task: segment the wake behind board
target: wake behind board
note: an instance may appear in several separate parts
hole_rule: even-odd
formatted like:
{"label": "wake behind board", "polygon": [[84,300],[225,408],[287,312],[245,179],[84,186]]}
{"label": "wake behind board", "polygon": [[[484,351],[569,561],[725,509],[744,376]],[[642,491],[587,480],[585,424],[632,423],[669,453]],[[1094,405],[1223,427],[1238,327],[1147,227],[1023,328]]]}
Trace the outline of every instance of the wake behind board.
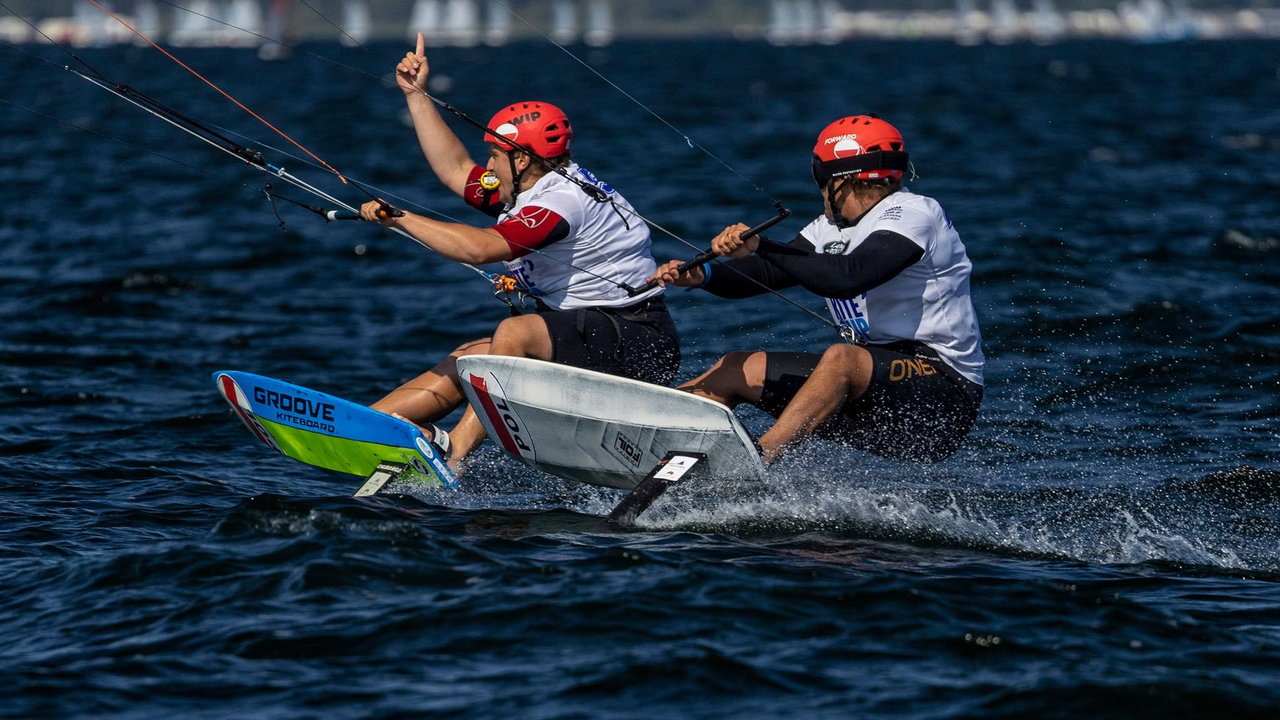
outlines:
{"label": "wake behind board", "polygon": [[502,449],[533,467],[574,481],[632,490],[670,453],[690,453],[706,455],[705,476],[711,480],[763,481],[766,472],[745,430],[727,406],[686,392],[588,370],[526,358],[485,355],[459,357],[457,365],[463,389],[489,435]]}
{"label": "wake behind board", "polygon": [[212,374],[216,387],[248,429],[262,442],[289,457],[311,465],[370,479],[355,495],[373,494],[400,469],[387,463],[410,467],[433,484],[449,487],[457,487],[457,479],[437,450],[415,425],[354,402],[271,378],[239,371],[219,371]]}

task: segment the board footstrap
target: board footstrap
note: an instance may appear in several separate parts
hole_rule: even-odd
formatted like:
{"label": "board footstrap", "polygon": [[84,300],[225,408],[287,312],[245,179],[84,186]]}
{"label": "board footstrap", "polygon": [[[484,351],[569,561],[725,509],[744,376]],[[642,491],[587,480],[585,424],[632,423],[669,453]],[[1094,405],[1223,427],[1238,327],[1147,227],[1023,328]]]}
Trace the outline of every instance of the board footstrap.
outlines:
{"label": "board footstrap", "polygon": [[670,451],[652,470],[611,512],[607,519],[610,523],[618,525],[629,525],[655,501],[672,486],[705,473],[706,468],[707,454],[701,453]]}

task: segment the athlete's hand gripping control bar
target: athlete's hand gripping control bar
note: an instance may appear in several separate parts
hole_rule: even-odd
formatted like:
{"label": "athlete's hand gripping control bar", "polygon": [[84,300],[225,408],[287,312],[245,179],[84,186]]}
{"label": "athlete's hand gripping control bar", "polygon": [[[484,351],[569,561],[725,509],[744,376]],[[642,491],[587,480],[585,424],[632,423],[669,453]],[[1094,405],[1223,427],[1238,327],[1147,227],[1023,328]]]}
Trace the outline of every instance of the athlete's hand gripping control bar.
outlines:
{"label": "athlete's hand gripping control bar", "polygon": [[[741,236],[744,240],[762,233],[785,219],[790,215],[790,211],[778,205],[778,214],[763,222],[744,231]],[[693,258],[677,267],[677,273],[683,273],[706,264],[718,256],[716,252],[710,248],[703,251]],[[628,295],[634,296],[648,291],[657,286],[657,279],[647,281],[644,285],[636,287],[627,286]]]}

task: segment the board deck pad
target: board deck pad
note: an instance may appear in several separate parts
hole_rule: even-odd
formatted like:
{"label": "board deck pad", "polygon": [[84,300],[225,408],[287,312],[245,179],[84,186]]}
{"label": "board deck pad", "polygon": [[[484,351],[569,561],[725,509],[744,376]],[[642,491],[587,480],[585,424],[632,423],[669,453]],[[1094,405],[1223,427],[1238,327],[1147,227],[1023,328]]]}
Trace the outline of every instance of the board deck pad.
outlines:
{"label": "board deck pad", "polygon": [[633,490],[669,452],[705,453],[709,480],[763,481],[766,472],[749,437],[728,406],[683,391],[578,368],[531,359],[488,355],[459,357],[457,364],[463,389],[489,435],[504,450],[529,465],[561,477],[586,483]]}
{"label": "board deck pad", "polygon": [[401,463],[409,466],[426,481],[439,486],[456,487],[458,482],[435,446],[430,443],[416,425],[354,402],[272,378],[239,371],[218,371],[213,374],[213,380],[220,393],[253,435],[265,444],[289,457],[314,466],[367,478],[384,462]]}

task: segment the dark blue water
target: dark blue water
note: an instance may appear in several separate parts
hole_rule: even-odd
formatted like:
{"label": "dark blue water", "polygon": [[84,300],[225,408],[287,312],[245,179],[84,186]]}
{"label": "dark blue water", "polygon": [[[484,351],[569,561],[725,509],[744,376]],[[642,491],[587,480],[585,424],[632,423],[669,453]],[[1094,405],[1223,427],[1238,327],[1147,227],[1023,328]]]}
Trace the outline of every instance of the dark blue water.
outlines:
{"label": "dark blue water", "polygon": [[[2,49],[0,123],[0,674],[7,688],[0,715],[16,718],[281,718],[1270,717],[1280,702],[1280,255],[1266,240],[1280,234],[1280,56],[1274,43],[1135,46],[1109,43],[965,48],[944,44],[853,43],[820,49],[693,41],[618,44],[582,58],[730,167],[721,164],[555,48],[539,43],[430,53],[436,72],[454,80],[441,97],[483,119],[503,102],[536,97],[562,104],[575,120],[577,159],[620,188],[643,213],[696,246],[727,223],[769,218],[774,195],[796,213],[782,228],[793,233],[820,209],[806,168],[813,136],[834,117],[876,111],[904,130],[919,173],[914,189],[941,199],[968,245],[989,363],[987,400],[973,436],[953,459],[931,467],[889,462],[815,442],[782,464],[766,494],[660,503],[631,531],[612,530],[601,519],[618,495],[540,475],[488,448],[460,492],[404,492],[356,501],[353,480],[293,463],[260,446],[228,412],[208,378],[215,368],[247,369],[369,403],[462,341],[485,334],[506,313],[475,275],[373,225],[324,222],[286,204],[280,230],[257,173],[56,66],[77,63],[56,49]],[[248,51],[183,50],[182,57],[335,167],[409,206],[480,222],[431,177],[402,118],[401,94],[381,83],[404,48],[308,46],[285,62],[262,64]],[[193,117],[246,136],[289,170],[356,203],[362,195],[294,156],[300,152],[155,51],[117,48],[80,53],[92,67]],[[774,297],[729,303],[695,292],[671,298],[686,344],[685,379],[731,348],[817,349],[834,340],[819,321]],[[659,257],[690,257],[689,247],[658,233]],[[480,138],[456,124],[478,154]]]}

